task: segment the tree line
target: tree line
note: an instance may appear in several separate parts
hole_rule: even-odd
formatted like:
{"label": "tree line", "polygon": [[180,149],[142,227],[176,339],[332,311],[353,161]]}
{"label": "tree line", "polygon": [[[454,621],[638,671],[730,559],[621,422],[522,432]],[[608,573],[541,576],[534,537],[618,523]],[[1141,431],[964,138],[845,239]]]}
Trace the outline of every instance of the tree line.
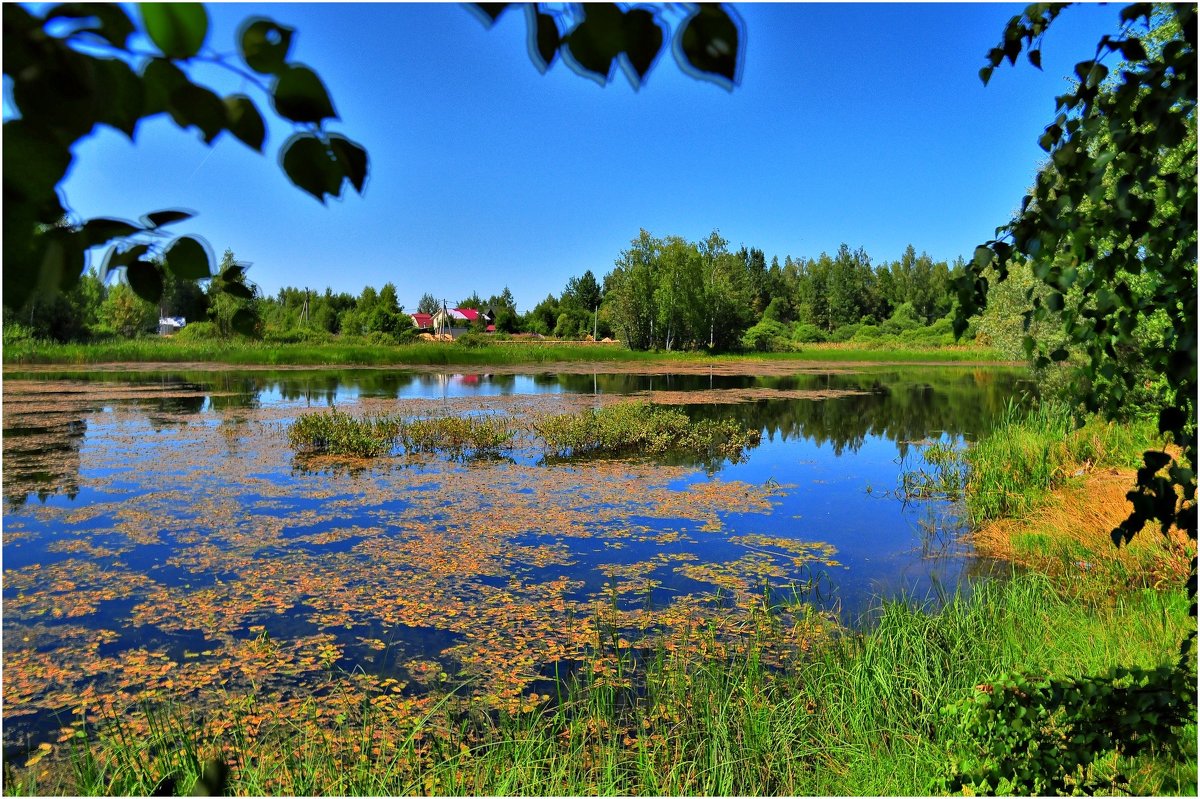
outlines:
{"label": "tree line", "polygon": [[[510,288],[486,297],[477,291],[455,302],[424,292],[414,309],[402,303],[394,283],[364,287],[360,294],[287,286],[270,296],[244,278],[234,289],[215,280],[197,282],[175,278],[165,269],[163,293],[157,305],[138,297],[122,276],[106,283],[92,269],[69,291],[50,298],[36,299],[20,310],[4,308],[6,338],[31,337],[63,342],[155,333],[160,317],[180,316],[189,320],[184,338],[221,338],[248,331],[269,341],[318,341],[353,335],[380,344],[408,342],[418,335],[411,313],[434,314],[444,308],[474,308],[487,314],[471,325],[481,333],[489,322],[500,335],[531,334],[562,339],[614,338],[637,350],[788,350],[799,344],[827,341],[867,341],[893,335],[911,343],[949,344],[953,303],[952,282],[964,272],[963,261],[936,261],[910,244],[899,259],[875,264],[865,250],[842,244],[834,255],[767,260],[760,248],[731,249],[717,231],[694,243],[677,236],[656,237],[643,229],[617,257],[612,270],[599,280],[591,270],[570,278],[558,295],[552,292],[526,312],[519,314]],[[222,274],[238,264],[232,251],[226,250],[221,262]]]}

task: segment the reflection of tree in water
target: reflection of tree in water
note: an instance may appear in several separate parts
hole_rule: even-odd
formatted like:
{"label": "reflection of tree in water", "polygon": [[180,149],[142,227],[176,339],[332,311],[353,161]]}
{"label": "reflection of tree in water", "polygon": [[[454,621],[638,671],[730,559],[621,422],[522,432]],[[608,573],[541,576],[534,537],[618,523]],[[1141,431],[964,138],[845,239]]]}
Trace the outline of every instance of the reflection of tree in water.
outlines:
{"label": "reflection of tree in water", "polygon": [[87,424],[85,418],[62,420],[55,419],[46,424],[34,426],[29,419],[22,419],[19,426],[6,427],[3,432],[3,493],[6,501],[13,507],[21,507],[34,494],[42,502],[57,494],[64,494],[73,500],[79,492],[80,451],[86,436]]}
{"label": "reflection of tree in water", "polygon": [[820,445],[830,444],[836,455],[859,449],[869,436],[877,436],[896,442],[901,455],[907,454],[909,444],[938,432],[974,438],[986,432],[1011,400],[1032,389],[1015,374],[986,376],[992,379],[979,380],[973,372],[937,375],[937,379],[915,379],[910,372],[845,375],[809,375],[784,378],[764,378],[762,384],[781,389],[860,389],[863,393],[821,400],[765,400],[737,405],[710,405],[686,406],[693,418],[735,418],[748,425],[758,426],[770,440],[805,436]]}

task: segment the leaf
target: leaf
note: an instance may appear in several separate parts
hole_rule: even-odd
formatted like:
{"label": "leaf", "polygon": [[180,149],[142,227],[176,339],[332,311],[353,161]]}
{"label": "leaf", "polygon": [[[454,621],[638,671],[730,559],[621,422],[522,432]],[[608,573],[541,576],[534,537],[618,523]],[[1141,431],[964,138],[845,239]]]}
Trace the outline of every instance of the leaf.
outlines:
{"label": "leaf", "polygon": [[275,109],[281,116],[292,121],[318,123],[327,118],[338,118],[324,85],[318,76],[311,70],[302,66],[293,66],[280,73],[272,93],[272,98]]}
{"label": "leaf", "polygon": [[173,274],[182,279],[189,280],[203,280],[211,277],[211,256],[203,241],[193,236],[181,236],[173,241],[164,254],[167,267]]}
{"label": "leaf", "polygon": [[226,111],[227,128],[231,133],[245,144],[256,151],[261,152],[265,138],[265,126],[261,115],[250,98],[240,94],[227,97],[224,100]]}
{"label": "leaf", "polygon": [[1150,3],[1134,3],[1123,8],[1120,13],[1119,18],[1122,23],[1127,23],[1132,22],[1141,16],[1149,23],[1154,6]]}
{"label": "leaf", "polygon": [[195,212],[178,209],[169,209],[152,212],[144,215],[142,220],[147,226],[156,228],[166,225],[188,220],[196,216]]}
{"label": "leaf", "polygon": [[535,4],[527,6],[533,16],[532,23],[529,27],[530,36],[529,43],[529,51],[539,70],[544,73],[552,63],[557,53],[562,40],[560,32],[553,16],[539,12]]}
{"label": "leaf", "polygon": [[144,111],[146,115],[167,111],[171,95],[178,88],[190,82],[180,69],[168,60],[161,58],[154,58],[147,62],[142,71],[142,78],[144,93]]}
{"label": "leaf", "polygon": [[109,218],[95,218],[87,221],[83,226],[82,233],[88,247],[104,244],[116,238],[123,238],[140,232],[144,229],[127,221]]}
{"label": "leaf", "polygon": [[1060,362],[1066,360],[1069,356],[1068,350],[1060,347],[1051,352],[1050,359],[1055,362]]}
{"label": "leaf", "polygon": [[598,3],[585,6],[585,18],[564,38],[568,49],[577,67],[602,84],[608,80],[613,61],[623,48],[622,12],[612,3]]}
{"label": "leaf", "polygon": [[119,5],[112,3],[65,3],[53,7],[45,16],[46,21],[59,18],[78,19],[96,19],[96,25],[81,29],[95,33],[116,47],[124,49],[128,37],[135,31],[135,26]]}
{"label": "leaf", "polygon": [[162,277],[153,263],[141,259],[130,264],[126,269],[126,277],[131,288],[141,298],[152,303],[156,303],[161,299],[163,288]]}
{"label": "leaf", "polygon": [[[55,187],[65,175],[72,159],[71,152],[43,130],[23,118],[3,123],[3,182],[6,208],[15,201],[40,205],[43,198],[53,197]],[[5,237],[10,234],[6,224]]]}
{"label": "leaf", "polygon": [[148,245],[141,244],[119,251],[116,245],[112,245],[106,252],[101,261],[99,269],[99,275],[102,281],[106,279],[109,272],[117,268],[127,266],[140,258],[150,249]]}
{"label": "leaf", "polygon": [[168,104],[168,110],[176,123],[182,128],[194,126],[201,130],[205,143],[210,143],[224,128],[227,120],[224,103],[216,94],[203,87],[188,82],[171,92]]}
{"label": "leaf", "polygon": [[483,15],[487,24],[493,24],[504,11],[509,7],[510,3],[472,3],[471,6]]}
{"label": "leaf", "polygon": [[653,13],[644,9],[632,9],[625,14],[622,25],[625,39],[625,52],[630,64],[637,73],[640,81],[649,72],[661,49],[664,38],[662,29],[655,20]]}
{"label": "leaf", "polygon": [[983,84],[986,86],[990,80],[995,67],[987,66],[980,69],[978,74]]}
{"label": "leaf", "polygon": [[682,25],[677,36],[677,48],[692,69],[698,72],[700,77],[710,78],[720,76],[731,90],[737,80],[740,40],[737,23],[722,7],[715,5],[701,5],[696,13]]}
{"label": "leaf", "polygon": [[1041,54],[1039,49],[1030,49],[1027,53],[1027,57],[1031,65],[1040,70],[1042,69],[1041,64]]}
{"label": "leaf", "polygon": [[242,58],[251,69],[263,74],[279,74],[287,68],[286,62],[294,29],[284,26],[265,18],[251,18],[244,23],[239,39]]}
{"label": "leaf", "polygon": [[96,69],[98,120],[124,133],[132,140],[138,123],[145,114],[145,92],[142,81],[127,64],[118,59],[96,59],[94,65]]}
{"label": "leaf", "polygon": [[337,196],[340,192],[342,180],[346,171],[332,158],[324,142],[312,134],[300,133],[292,136],[281,150],[280,159],[281,168],[294,184],[323,203],[327,194]]}
{"label": "leaf", "polygon": [[975,248],[973,259],[975,265],[980,269],[986,268],[993,261],[993,253],[990,248],[981,245]]}
{"label": "leaf", "polygon": [[239,281],[228,281],[221,284],[221,291],[235,298],[250,300],[254,299],[254,293],[252,289]]}
{"label": "leaf", "polygon": [[142,3],[138,7],[147,34],[165,57],[173,59],[187,59],[197,54],[203,45],[207,35],[208,25],[207,11],[201,3]]}
{"label": "leaf", "polygon": [[348,178],[358,193],[362,194],[368,173],[368,155],[366,149],[340,134],[331,134],[329,138],[330,148],[341,167],[344,175]]}

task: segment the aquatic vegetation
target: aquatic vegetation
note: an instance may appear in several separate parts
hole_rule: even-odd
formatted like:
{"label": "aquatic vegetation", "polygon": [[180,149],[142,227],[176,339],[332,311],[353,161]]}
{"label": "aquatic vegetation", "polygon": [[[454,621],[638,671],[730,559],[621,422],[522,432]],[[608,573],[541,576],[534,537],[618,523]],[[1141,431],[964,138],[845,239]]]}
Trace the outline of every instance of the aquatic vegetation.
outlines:
{"label": "aquatic vegetation", "polygon": [[660,455],[672,452],[688,453],[702,457],[721,457],[737,460],[746,448],[756,446],[760,437],[759,431],[744,428],[734,420],[702,420],[694,423],[684,412],[670,408],[662,408],[646,403],[625,403],[567,415],[544,415],[533,420],[532,426],[547,453],[557,457],[579,456],[594,454],[622,454],[631,452],[646,455]]}
{"label": "aquatic vegetation", "polygon": [[446,415],[406,420],[396,415],[354,417],[337,409],[301,415],[289,430],[289,443],[301,456],[327,454],[367,458],[389,453],[395,443],[412,453],[442,452],[454,457],[490,455],[514,448],[517,439],[540,441],[543,451],[554,458],[632,454],[645,455],[687,454],[703,459],[740,459],[745,449],[758,445],[760,433],[730,420],[692,422],[682,411],[637,402],[620,403],[569,414],[540,414],[526,421],[498,415]]}
{"label": "aquatic vegetation", "polygon": [[288,432],[289,444],[301,454],[328,454],[361,457],[373,457],[389,452],[402,428],[402,422],[394,417],[380,416],[369,416],[358,418],[337,409],[332,409],[326,412],[304,414],[293,423]]}

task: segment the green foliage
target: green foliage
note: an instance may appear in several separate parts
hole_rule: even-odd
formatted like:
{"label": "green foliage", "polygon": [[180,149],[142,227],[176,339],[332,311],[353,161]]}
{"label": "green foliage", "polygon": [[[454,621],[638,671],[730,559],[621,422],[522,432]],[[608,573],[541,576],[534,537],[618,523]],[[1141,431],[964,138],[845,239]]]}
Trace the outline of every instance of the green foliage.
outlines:
{"label": "green foliage", "polygon": [[[1087,408],[1117,418],[1145,380],[1162,378],[1158,427],[1183,450],[1180,460],[1163,451],[1147,451],[1130,498],[1134,510],[1113,534],[1114,543],[1128,541],[1150,520],[1158,520],[1165,531],[1175,524],[1196,539],[1196,259],[1197,255],[1196,154],[1196,6],[1189,4],[1166,5],[1155,12],[1151,4],[1133,4],[1120,11],[1120,32],[1101,38],[1094,58],[1076,65],[1077,84],[1056,99],[1056,117],[1039,142],[1049,157],[1017,214],[993,240],[977,248],[972,266],[957,283],[960,305],[955,330],[988,301],[989,267],[1004,281],[1011,263],[1025,259],[1050,294],[1034,298],[1033,319],[1060,314],[1063,333],[1079,354],[1081,363],[1074,391]],[[1009,22],[1001,45],[991,50],[981,76],[985,84],[1003,60],[1014,64],[1024,48],[1036,67],[1044,34],[1064,6],[1037,3]],[[1029,337],[1026,347],[1040,367],[1071,358],[1071,350]],[[1111,71],[1100,59],[1117,52],[1124,62]],[[1188,589],[1195,595],[1196,574],[1194,561]],[[1084,294],[1087,301],[1070,303],[1072,291]],[[1147,329],[1148,317],[1159,320]]]}
{"label": "green foliage", "polygon": [[[4,300],[18,310],[35,298],[46,299],[79,283],[88,249],[109,245],[99,275],[103,279],[111,269],[125,269],[125,279],[139,297],[157,303],[167,274],[187,281],[208,278],[213,260],[206,247],[196,236],[164,237],[163,227],[190,219],[189,212],[165,210],[148,213],[137,222],[101,217],[78,223],[66,221],[68,204],[59,190],[73,163],[73,146],[100,125],[112,126],[133,140],[141,120],[165,112],[182,131],[195,126],[209,145],[225,130],[255,150],[262,150],[265,126],[253,101],[243,94],[223,98],[191,80],[188,73],[199,62],[246,74],[208,47],[208,15],[202,4],[145,3],[138,7],[142,31],[157,52],[149,54],[128,45],[140,28],[117,4],[66,4],[35,10],[14,4],[4,6],[4,74],[15,116],[4,124]],[[291,181],[323,202],[327,195],[340,195],[347,180],[361,194],[368,170],[366,150],[346,137],[324,131],[324,120],[335,115],[323,83],[310,69],[286,62],[292,31],[269,20],[248,21],[237,45],[241,60],[252,70],[275,78],[271,84],[248,77],[249,82],[269,97],[279,116],[305,127],[282,146],[279,161]]]}
{"label": "green foliage", "polygon": [[827,341],[826,333],[815,325],[810,323],[796,323],[793,328],[792,333],[792,340],[798,343],[817,343]]}
{"label": "green foliage", "polygon": [[[657,61],[664,44],[673,41],[663,21],[654,11],[642,7],[627,9],[608,3],[595,3],[572,8],[561,8],[539,4],[524,4],[531,60],[539,71],[546,72],[560,52],[568,66],[579,74],[603,85],[611,79],[619,58],[629,67],[623,70],[636,90]],[[740,20],[731,6],[714,4],[697,6],[678,27],[674,37],[676,44],[670,51],[685,74],[732,89],[737,80],[740,67]],[[489,28],[507,8],[521,4],[479,3],[469,5],[480,20]]]}
{"label": "green foliage", "polygon": [[991,433],[974,444],[966,453],[970,469],[967,487],[967,506],[973,522],[978,524],[991,519],[1022,516],[1034,510],[1049,492],[1061,486],[1083,467],[1133,466],[1138,464],[1140,451],[1154,438],[1151,424],[1122,425],[1091,415],[1079,425],[1070,406],[1059,403],[1043,402],[1033,409],[1022,413],[1012,404]]}
{"label": "green foliage", "polygon": [[1190,753],[1182,729],[1196,720],[1196,671],[1166,665],[1151,669],[1116,667],[1097,675],[1056,679],[1037,674],[1007,673],[976,687],[972,694],[943,709],[959,734],[953,738],[955,761],[942,786],[957,793],[967,786],[977,795],[1007,795],[1092,794],[1100,790],[1128,791],[1128,777],[1119,773],[1109,775],[1094,766],[1109,751],[1128,756],[1149,752],[1182,761],[1195,758],[1195,740],[1192,736]]}
{"label": "green foliage", "polygon": [[789,341],[789,328],[779,321],[768,319],[764,316],[763,320],[747,330],[741,340],[742,349],[761,352],[787,351],[791,349]]}
{"label": "green foliage", "polygon": [[457,337],[454,341],[455,345],[467,349],[478,349],[488,345],[488,338],[483,334],[476,332],[468,332]]}
{"label": "green foliage", "polygon": [[506,417],[491,415],[470,415],[466,416],[447,416],[410,420],[401,426],[397,439],[407,452],[444,452],[454,457],[477,457],[495,455],[512,448],[517,430],[512,421]]}
{"label": "green foliage", "polygon": [[326,454],[367,458],[379,456],[390,451],[402,428],[402,423],[398,418],[382,415],[356,418],[335,408],[327,412],[302,414],[288,429],[289,444],[301,455]]}
{"label": "green foliage", "polygon": [[222,338],[221,332],[217,325],[211,322],[201,321],[189,323],[177,333],[175,337],[181,341],[189,342],[192,341],[209,341],[218,340]]}
{"label": "green foliage", "polygon": [[119,282],[109,290],[100,310],[100,318],[109,327],[124,336],[129,337],[152,330],[157,322],[157,308],[135,294],[127,284]]}

